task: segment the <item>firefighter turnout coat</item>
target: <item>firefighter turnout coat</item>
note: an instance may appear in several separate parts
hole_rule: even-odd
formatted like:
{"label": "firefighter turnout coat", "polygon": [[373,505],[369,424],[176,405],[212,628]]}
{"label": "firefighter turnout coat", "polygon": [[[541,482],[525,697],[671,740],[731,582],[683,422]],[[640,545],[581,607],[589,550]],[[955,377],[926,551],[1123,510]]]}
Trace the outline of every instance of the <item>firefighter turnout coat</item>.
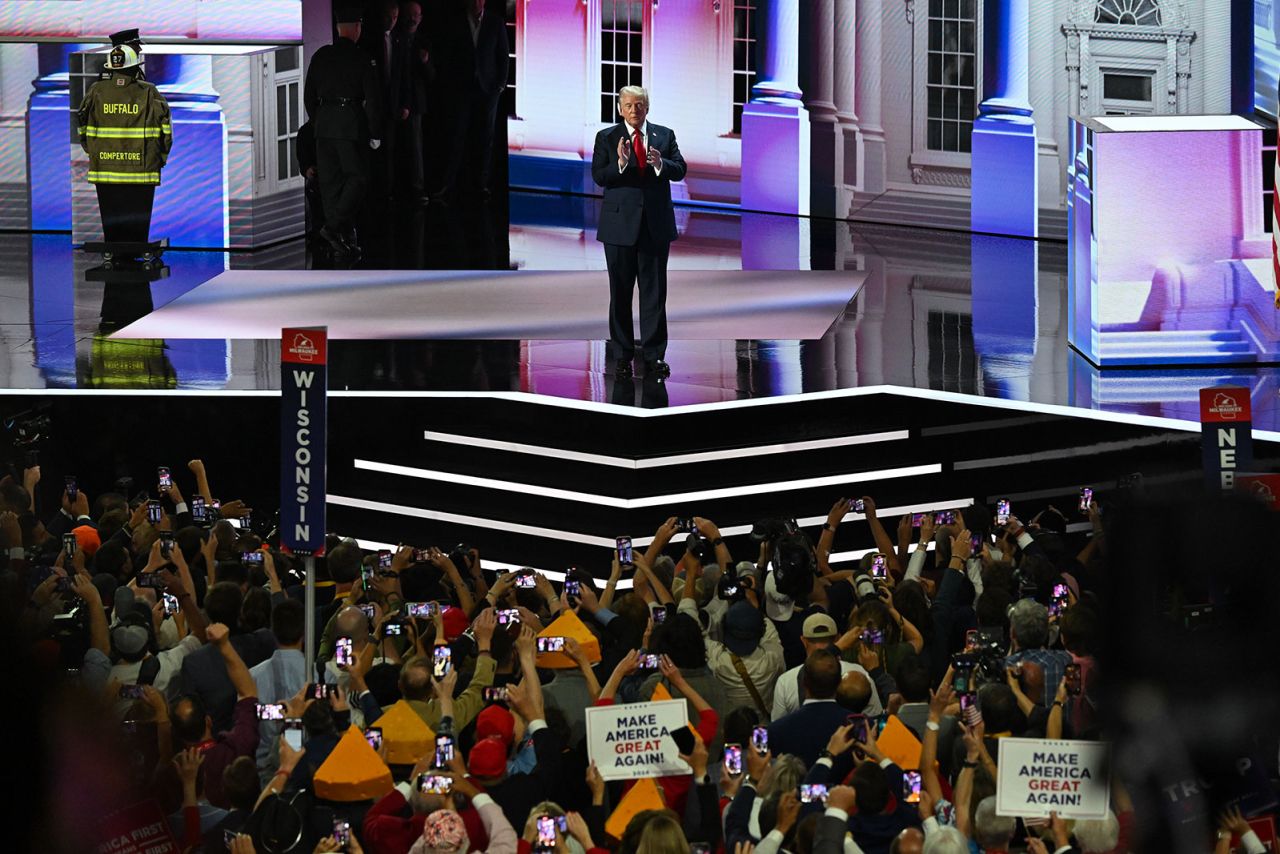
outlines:
{"label": "firefighter turnout coat", "polygon": [[143,184],[159,185],[161,172],[172,145],[172,134],[168,104],[154,85],[130,73],[114,72],[110,77],[94,83],[88,90],[78,111],[79,142],[90,157],[88,180],[93,183]]}

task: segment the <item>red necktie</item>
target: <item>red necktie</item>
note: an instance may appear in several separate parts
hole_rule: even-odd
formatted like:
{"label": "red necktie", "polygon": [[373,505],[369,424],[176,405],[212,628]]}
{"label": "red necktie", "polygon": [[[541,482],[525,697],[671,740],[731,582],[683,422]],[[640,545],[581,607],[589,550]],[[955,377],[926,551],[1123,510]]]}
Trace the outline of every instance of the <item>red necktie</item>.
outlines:
{"label": "red necktie", "polygon": [[638,129],[633,132],[633,143],[635,154],[641,170],[642,174],[647,165],[647,154],[641,134]]}

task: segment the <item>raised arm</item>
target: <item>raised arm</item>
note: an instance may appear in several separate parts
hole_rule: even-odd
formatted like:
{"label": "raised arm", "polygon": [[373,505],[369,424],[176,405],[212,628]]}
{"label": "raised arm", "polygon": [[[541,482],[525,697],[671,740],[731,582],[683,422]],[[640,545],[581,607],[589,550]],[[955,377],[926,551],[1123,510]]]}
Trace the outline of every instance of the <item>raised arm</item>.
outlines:
{"label": "raised arm", "polygon": [[669,518],[656,529],[654,537],[643,556],[647,565],[652,566],[655,561],[678,531],[677,527],[678,519],[674,516]]}
{"label": "raised arm", "polygon": [[886,562],[889,568],[900,571],[897,556],[891,539],[876,515],[876,504],[870,496],[863,496],[865,516],[874,539],[877,550],[886,556]]}
{"label": "raised arm", "polygon": [[947,706],[952,702],[954,695],[951,679],[952,671],[949,667],[946,676],[936,692],[931,691],[929,709],[919,765],[923,787],[935,802],[940,801],[943,796],[936,766],[937,751],[941,721]]}
{"label": "raised arm", "polygon": [[226,666],[228,676],[240,700],[257,696],[257,688],[252,676],[240,656],[230,642],[228,626],[220,623],[215,623],[208,626],[206,633],[208,641],[216,646]]}
{"label": "raised arm", "polygon": [[717,525],[709,519],[695,517],[693,521],[697,529],[702,536],[711,541],[715,549],[716,558],[721,568],[727,571],[733,568],[732,557],[721,535]]}
{"label": "raised arm", "polygon": [[209,483],[205,466],[201,459],[194,459],[188,462],[188,467],[195,477],[196,481],[196,494],[203,496],[207,504],[212,506],[213,498]]}
{"label": "raised arm", "polygon": [[[585,653],[576,639],[570,637],[565,639],[565,653],[575,661],[587,684],[588,690],[593,702],[600,696],[601,687],[590,663]],[[531,667],[527,672],[533,672]]]}
{"label": "raised arm", "polygon": [[822,525],[822,530],[816,549],[816,553],[819,572],[824,575],[829,575],[831,571],[828,561],[830,553],[833,547],[835,532],[842,520],[849,511],[850,505],[849,499],[842,497],[836,501],[830,510],[826,522]]}

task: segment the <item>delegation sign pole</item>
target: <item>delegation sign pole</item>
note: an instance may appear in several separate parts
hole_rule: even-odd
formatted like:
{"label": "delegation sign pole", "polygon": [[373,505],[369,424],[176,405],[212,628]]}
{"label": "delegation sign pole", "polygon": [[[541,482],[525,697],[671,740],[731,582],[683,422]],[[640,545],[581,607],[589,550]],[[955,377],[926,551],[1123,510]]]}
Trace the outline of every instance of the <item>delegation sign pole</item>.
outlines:
{"label": "delegation sign pole", "polygon": [[281,394],[280,547],[283,552],[304,557],[305,563],[304,603],[305,607],[305,664],[308,681],[315,681],[316,628],[315,623],[315,557],[323,555],[325,546],[326,400],[327,327],[282,329],[281,344]]}

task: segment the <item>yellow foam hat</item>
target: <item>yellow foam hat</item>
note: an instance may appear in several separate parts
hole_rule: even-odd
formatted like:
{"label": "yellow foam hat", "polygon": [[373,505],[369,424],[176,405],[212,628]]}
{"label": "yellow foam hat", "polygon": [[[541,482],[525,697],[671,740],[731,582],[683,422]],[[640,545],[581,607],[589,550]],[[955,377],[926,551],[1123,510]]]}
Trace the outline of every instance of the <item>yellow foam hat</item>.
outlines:
{"label": "yellow foam hat", "polygon": [[666,808],[661,792],[654,778],[647,777],[636,780],[634,785],[623,797],[614,811],[607,820],[605,826],[606,833],[616,839],[621,839],[626,828],[633,817],[642,811]]}
{"label": "yellow foam hat", "polygon": [[333,750],[314,774],[314,790],[317,796],[324,799],[342,802],[364,801],[379,798],[393,789],[393,780],[389,768],[369,745],[362,731],[353,725],[341,738]]}
{"label": "yellow foam hat", "polygon": [[435,734],[418,713],[406,701],[402,700],[389,707],[375,724],[382,729],[384,756],[386,763],[400,765],[412,765],[434,749]]}
{"label": "yellow foam hat", "polygon": [[[538,637],[563,637],[575,639],[585,654],[589,663],[595,664],[601,660],[599,641],[573,611],[567,610],[536,636]],[[577,668],[577,663],[565,653],[549,652],[537,655],[537,666],[541,668],[556,669],[564,669]]]}

